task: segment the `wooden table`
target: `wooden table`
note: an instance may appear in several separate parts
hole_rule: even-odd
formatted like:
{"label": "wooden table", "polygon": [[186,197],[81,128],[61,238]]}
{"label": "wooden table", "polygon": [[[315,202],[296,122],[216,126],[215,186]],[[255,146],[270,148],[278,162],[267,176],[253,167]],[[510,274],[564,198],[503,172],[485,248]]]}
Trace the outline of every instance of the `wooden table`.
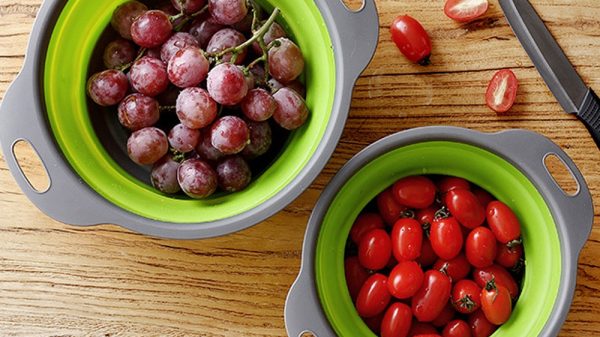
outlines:
{"label": "wooden table", "polygon": [[[486,18],[469,25],[459,25],[446,18],[442,11],[444,0],[379,0],[381,39],[375,58],[357,84],[348,123],[338,148],[325,170],[306,192],[279,214],[248,230],[221,238],[202,241],[173,241],[146,237],[109,225],[87,228],[77,228],[55,222],[36,209],[20,191],[2,160],[0,164],[0,336],[284,336],[283,308],[286,294],[298,271],[305,224],[322,188],[348,159],[368,144],[394,132],[414,127],[441,124],[466,127],[486,131],[497,131],[510,128],[524,128],[544,134],[564,148],[577,164],[587,179],[597,206],[600,201],[600,153],[582,125],[573,116],[564,114],[509,28],[496,1],[492,1]],[[586,82],[600,91],[600,3],[596,0],[533,0],[534,4]],[[596,215],[595,228],[580,258],[577,290],[571,311],[560,337],[600,335],[600,221]],[[0,99],[22,64],[29,32],[42,0],[0,0]],[[407,63],[390,41],[387,29],[394,16],[409,13],[425,24],[434,42],[433,65],[425,68]],[[484,103],[485,88],[494,70],[511,67],[516,73],[521,85],[516,105],[511,113],[499,116],[487,109]]]}

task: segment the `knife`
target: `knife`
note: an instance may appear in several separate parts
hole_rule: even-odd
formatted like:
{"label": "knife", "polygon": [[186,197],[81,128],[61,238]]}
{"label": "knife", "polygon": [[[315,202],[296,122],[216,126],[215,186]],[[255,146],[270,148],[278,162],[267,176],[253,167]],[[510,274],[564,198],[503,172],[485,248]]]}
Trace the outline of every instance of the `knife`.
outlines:
{"label": "knife", "polygon": [[528,0],[499,0],[500,5],[512,29],[553,94],[566,112],[574,114],[585,124],[596,144],[600,149],[600,100],[593,90],[586,85],[576,71],[531,4]]}

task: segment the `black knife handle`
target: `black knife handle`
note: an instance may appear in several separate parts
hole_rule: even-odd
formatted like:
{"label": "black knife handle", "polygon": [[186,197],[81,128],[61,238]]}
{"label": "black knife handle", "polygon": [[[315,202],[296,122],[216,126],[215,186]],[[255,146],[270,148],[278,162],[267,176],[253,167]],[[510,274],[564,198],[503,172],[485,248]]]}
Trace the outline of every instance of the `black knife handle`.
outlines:
{"label": "black knife handle", "polygon": [[581,107],[577,115],[581,121],[585,124],[597,145],[600,149],[600,99],[592,89],[589,89],[585,97]]}

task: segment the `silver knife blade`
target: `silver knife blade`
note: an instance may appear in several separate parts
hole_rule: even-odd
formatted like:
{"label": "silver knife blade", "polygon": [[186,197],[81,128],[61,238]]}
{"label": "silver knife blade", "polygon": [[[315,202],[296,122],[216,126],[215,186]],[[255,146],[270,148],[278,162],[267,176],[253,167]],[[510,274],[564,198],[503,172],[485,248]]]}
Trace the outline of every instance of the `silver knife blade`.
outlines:
{"label": "silver knife blade", "polygon": [[581,107],[588,92],[588,88],[576,71],[531,4],[528,0],[498,0],[508,21],[514,32],[546,83],[565,111],[569,113],[577,113]]}

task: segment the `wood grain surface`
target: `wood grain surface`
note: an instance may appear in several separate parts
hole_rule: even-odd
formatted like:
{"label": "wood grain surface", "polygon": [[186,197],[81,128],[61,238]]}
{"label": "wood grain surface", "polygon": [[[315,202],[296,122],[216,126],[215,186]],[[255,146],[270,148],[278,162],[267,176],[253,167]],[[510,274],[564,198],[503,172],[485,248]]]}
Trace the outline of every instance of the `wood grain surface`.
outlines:
{"label": "wood grain surface", "polygon": [[[444,0],[378,0],[381,34],[379,47],[371,64],[357,83],[347,126],[337,150],[324,171],[303,195],[274,217],[246,231],[220,238],[202,241],[174,241],[145,237],[111,225],[83,228],[72,227],[53,221],[34,207],[17,187],[4,161],[0,159],[0,336],[284,336],[283,308],[286,294],[298,271],[305,224],[321,190],[347,160],[368,144],[394,132],[414,127],[432,125],[454,125],[486,131],[497,131],[509,128],[524,128],[544,134],[563,147],[581,169],[594,196],[595,205],[600,205],[600,153],[582,125],[574,117],[563,112],[512,33],[495,0],[485,18],[468,25],[459,25],[446,18],[442,11]],[[600,2],[596,0],[531,0],[586,82],[600,91]],[[560,337],[600,335],[600,222],[596,212],[594,230],[581,255],[575,300]],[[0,0],[0,99],[22,65],[29,33],[42,0]],[[425,68],[408,63],[390,41],[387,28],[394,16],[408,12],[423,23],[434,41],[433,65]],[[516,105],[511,113],[499,116],[487,109],[484,103],[485,88],[494,71],[503,68],[513,68],[521,83]],[[25,160],[26,169],[35,164]]]}

